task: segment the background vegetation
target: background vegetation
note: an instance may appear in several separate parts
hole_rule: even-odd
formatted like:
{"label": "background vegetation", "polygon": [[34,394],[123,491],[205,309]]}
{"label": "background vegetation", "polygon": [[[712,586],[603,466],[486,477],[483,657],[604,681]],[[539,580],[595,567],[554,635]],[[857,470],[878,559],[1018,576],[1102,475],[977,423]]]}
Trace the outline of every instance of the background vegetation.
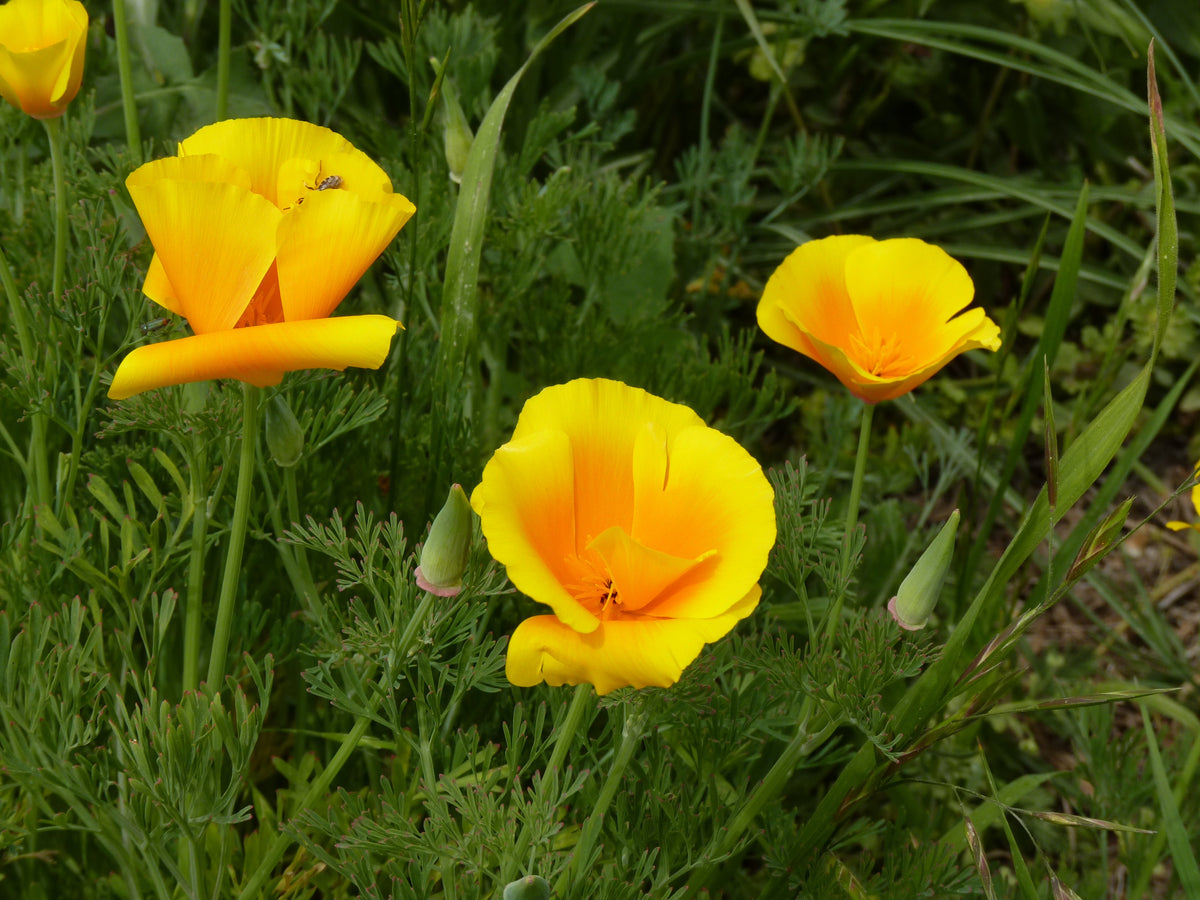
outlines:
{"label": "background vegetation", "polygon": [[[602,0],[525,69],[502,126],[481,248],[478,327],[451,391],[439,367],[463,157],[446,139],[453,95],[474,130],[538,41],[575,5],[559,1],[377,4],[363,0],[237,0],[229,115],[290,115],[334,128],[379,162],[419,210],[344,307],[394,315],[407,325],[380,372],[294,373],[279,388],[307,430],[303,460],[286,473],[262,456],[226,683],[183,693],[178,666],[192,517],[205,508],[212,596],[231,513],[241,393],[231,384],[165,389],[113,404],[102,395],[116,363],[136,343],[184,334],[182,321],[144,335],[159,311],[139,292],[150,250],[123,183],[129,171],[215,118],[216,6],[190,0],[129,8],[141,141],[128,142],[109,6],[93,3],[84,89],[66,116],[71,238],[63,303],[50,293],[54,220],[49,155],[38,122],[0,108],[0,235],[39,353],[21,354],[7,309],[0,314],[0,438],[0,893],[21,898],[239,896],[281,824],[295,841],[278,870],[277,896],[492,897],[524,873],[559,879],[631,715],[651,723],[608,811],[586,877],[558,883],[559,897],[712,896],[1187,896],[1199,889],[1200,802],[1191,787],[1199,759],[1197,533],[1164,531],[1165,518],[1197,518],[1178,493],[1198,456],[1196,217],[1200,207],[1200,7],[1189,0],[855,0]],[[418,601],[410,555],[453,481],[471,487],[531,393],[577,376],[612,377],[686,404],[752,451],[776,484],[781,529],[758,613],[702,656],[671,691],[621,692],[591,705],[566,770],[540,777],[571,692],[512,689],[503,678],[503,637],[532,610],[477,543],[466,591],[409,644],[398,643]],[[854,577],[837,566],[859,406],[825,372],[758,333],[753,308],[767,276],[798,242],[835,233],[924,237],[963,261],[1005,339],[999,354],[970,353],[912,395],[879,407],[864,495],[865,541]],[[952,508],[964,511],[954,568],[930,630],[902,637],[880,610]],[[1153,38],[1178,224],[1178,296],[1168,330],[1157,316],[1170,283],[1155,239],[1167,210],[1156,185],[1146,94],[1147,49]],[[809,697],[826,717],[752,826],[724,841],[729,824],[788,747]],[[25,458],[33,413],[48,417],[54,504],[27,504]],[[327,798],[297,817],[301,799],[364,714],[371,729]],[[825,612],[844,595],[849,616],[834,649],[811,640]],[[1128,445],[1084,465],[1069,449],[1133,427]],[[1149,359],[1144,395],[1102,416]],[[299,566],[310,566],[318,592],[297,588]],[[981,650],[1016,621],[1011,639]]]}

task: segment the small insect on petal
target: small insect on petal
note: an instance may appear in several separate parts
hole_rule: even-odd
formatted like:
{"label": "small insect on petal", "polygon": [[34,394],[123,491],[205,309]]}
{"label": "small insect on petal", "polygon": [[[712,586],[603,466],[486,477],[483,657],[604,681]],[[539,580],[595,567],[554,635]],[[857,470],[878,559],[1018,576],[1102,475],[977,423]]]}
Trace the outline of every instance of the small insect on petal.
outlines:
{"label": "small insect on petal", "polygon": [[169,317],[163,317],[150,320],[141,324],[140,329],[143,336],[148,336],[165,328],[170,324],[171,320]]}

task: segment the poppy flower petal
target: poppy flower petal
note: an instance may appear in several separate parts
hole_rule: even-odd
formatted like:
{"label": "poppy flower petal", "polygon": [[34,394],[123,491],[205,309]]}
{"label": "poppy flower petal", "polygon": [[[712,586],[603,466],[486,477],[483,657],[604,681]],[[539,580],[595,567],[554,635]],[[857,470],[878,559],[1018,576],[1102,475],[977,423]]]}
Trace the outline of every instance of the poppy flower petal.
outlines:
{"label": "poppy flower petal", "polygon": [[692,560],[653,549],[632,538],[621,528],[614,526],[601,533],[588,546],[600,555],[610,575],[622,610],[627,612],[640,610],[659,596],[663,591],[701,563],[715,554],[715,549]]}
{"label": "poppy flower petal", "polygon": [[0,96],[29,115],[42,119],[58,117],[78,92],[82,79],[88,21],[86,9],[78,0],[59,0],[53,3],[42,0],[10,0],[0,7]]}
{"label": "poppy flower petal", "polygon": [[668,479],[664,485],[645,480],[638,480],[632,536],[642,544],[683,559],[704,560],[669,585],[644,611],[659,617],[706,618],[723,614],[758,581],[776,537],[774,492],[756,460],[732,438],[706,426],[683,430],[676,438],[670,451]]}
{"label": "poppy flower petal", "polygon": [[559,430],[570,436],[575,474],[575,552],[582,555],[592,539],[614,524],[629,530],[633,511],[633,493],[630,462],[632,451],[647,423],[652,423],[666,442],[685,427],[705,424],[694,411],[617,381],[584,378],[547,388],[526,402],[514,431],[514,439],[543,429]]}
{"label": "poppy flower petal", "polygon": [[758,323],[764,332],[774,340],[815,359],[809,334],[827,341],[833,336],[858,333],[859,327],[846,287],[846,258],[861,246],[875,243],[874,239],[863,235],[840,235],[807,242],[797,247],[780,265],[768,280],[757,308]]}
{"label": "poppy flower petal", "polygon": [[575,578],[563,563],[575,554],[574,494],[576,482],[571,443],[562,431],[547,430],[528,434],[499,448],[485,467],[481,481],[471,495],[471,504],[479,516],[491,555],[505,564],[511,582],[527,595],[552,607],[557,615],[573,629],[583,632],[594,630],[599,620],[563,587]]}
{"label": "poppy flower petal", "polygon": [[642,616],[604,621],[588,635],[577,632],[554,616],[535,616],[520,623],[509,640],[506,659],[506,675],[513,685],[528,687],[544,681],[551,685],[591,683],[601,695],[622,687],[668,687],[676,682],[684,669],[696,658],[704,645],[722,637],[756,608],[762,590],[755,584],[749,592],[722,615],[706,619],[664,619]]}
{"label": "poppy flower petal", "polygon": [[129,177],[128,188],[185,317],[197,335],[231,329],[243,313],[275,259],[276,229],[283,214],[265,199],[235,184],[179,180],[172,178],[144,181]]}
{"label": "poppy flower petal", "polygon": [[156,253],[151,258],[143,284],[142,289],[143,293],[153,301],[166,309],[179,315],[184,315],[183,307]]}
{"label": "poppy flower petal", "polygon": [[415,207],[400,194],[377,194],[378,202],[371,202],[353,193],[339,189],[315,192],[302,204],[291,209],[281,222],[278,231],[277,260],[280,296],[287,321],[325,317],[332,312],[415,211]]}
{"label": "poppy flower petal", "polygon": [[125,357],[114,376],[108,397],[119,400],[158,387],[221,378],[234,378],[259,386],[278,385],[284,372],[302,369],[319,368],[342,370],[349,366],[377,369],[386,359],[398,322],[386,316],[371,315],[265,325],[194,336],[139,347]]}
{"label": "poppy flower petal", "polygon": [[[291,206],[304,187],[304,178],[310,167],[314,178],[323,160],[338,154],[352,154],[360,157],[377,170],[386,182],[388,177],[380,168],[342,136],[325,127],[292,119],[265,117],[226,120],[204,127],[179,144],[179,155],[217,154],[250,173],[253,191],[281,207]],[[287,182],[286,194],[281,194],[280,173],[299,159],[305,162],[300,169],[289,169],[295,173]]]}
{"label": "poppy flower petal", "polygon": [[[846,258],[846,285],[864,337],[864,352],[875,350],[879,360],[869,360],[851,351],[863,367],[880,375],[908,375],[920,367],[912,361],[929,361],[946,353],[945,327],[954,315],[969,305],[974,297],[974,285],[965,268],[941,248],[917,239],[903,238],[876,242],[858,248]],[[830,341],[829,336],[817,335],[820,339]]]}

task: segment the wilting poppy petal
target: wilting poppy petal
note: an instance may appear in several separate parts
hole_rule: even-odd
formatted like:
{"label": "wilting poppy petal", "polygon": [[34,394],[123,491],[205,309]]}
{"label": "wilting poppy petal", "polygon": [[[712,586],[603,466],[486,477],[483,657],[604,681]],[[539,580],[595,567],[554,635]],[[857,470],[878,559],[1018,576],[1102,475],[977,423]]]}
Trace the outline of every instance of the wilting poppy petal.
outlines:
{"label": "wilting poppy petal", "polygon": [[606,621],[589,634],[578,633],[554,616],[534,616],[520,623],[509,640],[506,662],[506,676],[514,685],[525,687],[544,681],[551,685],[591,683],[600,695],[621,687],[668,687],[676,682],[686,667],[696,658],[703,646],[724,636],[736,623],[750,614],[760,600],[761,588],[756,584],[749,593],[720,616],[704,619],[640,617],[636,619]]}
{"label": "wilting poppy petal", "polygon": [[773,493],[758,464],[733,440],[705,426],[692,410],[622,384],[601,379],[581,379],[546,389],[526,403],[511,441],[496,451],[471,499],[494,557],[505,565],[515,586],[556,613],[521,624],[509,647],[509,678],[517,684],[591,681],[601,693],[623,685],[668,685],[707,643],[720,637],[751,610],[760,595],[756,585],[775,537]]}
{"label": "wilting poppy petal", "polygon": [[924,382],[958,354],[974,348],[999,349],[999,330],[981,309],[962,311],[972,300],[974,289],[967,271],[941,249],[915,239],[876,240],[852,234],[811,241],[789,255],[768,281],[757,311],[759,324],[768,336],[819,362],[853,393],[871,404],[899,396]]}
{"label": "wilting poppy petal", "polygon": [[126,356],[115,374],[108,396],[119,400],[153,388],[219,378],[234,378],[259,386],[278,385],[284,372],[312,368],[344,369],[348,366],[378,368],[385,360],[399,323],[387,316],[370,315],[282,323],[198,335],[139,347]]}

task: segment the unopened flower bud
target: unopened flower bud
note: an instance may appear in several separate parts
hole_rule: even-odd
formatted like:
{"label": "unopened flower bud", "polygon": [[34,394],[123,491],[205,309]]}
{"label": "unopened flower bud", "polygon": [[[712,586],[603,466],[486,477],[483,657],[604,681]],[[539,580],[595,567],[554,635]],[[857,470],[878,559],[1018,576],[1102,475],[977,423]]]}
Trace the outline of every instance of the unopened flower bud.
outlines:
{"label": "unopened flower bud", "polygon": [[[444,152],[451,180],[460,185],[474,136],[459,102],[454,85],[449,77],[445,76],[442,81],[440,92],[444,101],[443,126]],[[434,58],[430,60],[437,73],[441,74],[441,66],[439,61]]]}
{"label": "unopened flower bud", "polygon": [[265,413],[265,430],[266,442],[275,463],[284,468],[294,466],[302,456],[305,442],[303,430],[283,396],[277,393],[267,401]]}
{"label": "unopened flower bud", "polygon": [[419,587],[437,596],[450,597],[460,592],[469,557],[473,530],[472,510],[466,495],[460,485],[453,484],[445,504],[434,520],[420,557],[420,564],[416,570],[416,580]]}
{"label": "unopened flower bud", "polygon": [[507,884],[503,891],[503,900],[549,900],[551,893],[550,885],[542,876],[530,875]]}
{"label": "unopened flower bud", "polygon": [[953,558],[955,538],[960,515],[956,508],[901,584],[896,595],[888,602],[888,609],[898,625],[907,630],[921,630],[929,619],[941,590]]}

